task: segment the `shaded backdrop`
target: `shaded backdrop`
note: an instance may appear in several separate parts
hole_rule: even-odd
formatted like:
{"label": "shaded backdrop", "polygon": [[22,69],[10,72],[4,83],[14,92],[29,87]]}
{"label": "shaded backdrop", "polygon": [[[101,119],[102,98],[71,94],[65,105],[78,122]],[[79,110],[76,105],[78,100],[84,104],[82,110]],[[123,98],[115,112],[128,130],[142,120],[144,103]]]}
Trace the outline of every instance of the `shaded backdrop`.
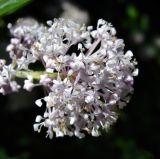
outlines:
{"label": "shaded backdrop", "polygon": [[[104,133],[101,137],[95,138],[88,136],[83,139],[77,139],[76,137],[68,138],[70,137],[47,139],[45,137],[45,131],[39,134],[33,131],[33,125],[35,118],[35,116],[43,111],[35,106],[34,101],[38,98],[43,96],[43,90],[40,88],[35,88],[33,92],[29,93],[25,91],[5,96],[0,95],[0,159],[29,159],[42,157],[47,159],[54,158],[79,158],[83,159],[90,158],[123,159],[160,159],[160,125],[159,121],[160,107],[160,52],[160,31],[159,33],[160,23],[159,18],[160,16],[158,3],[143,0],[139,2],[120,0],[112,1],[114,0],[75,0],[71,2],[87,12],[89,16],[89,24],[95,25],[98,19],[103,18],[113,24],[118,32],[117,36],[124,39],[126,46],[125,50],[130,48],[133,52],[139,64],[138,65],[140,71],[139,76],[135,78],[135,82],[134,86],[135,90],[134,94],[129,104],[123,109],[117,122],[108,133]],[[47,19],[52,19],[61,15],[62,11],[62,4],[65,0],[33,0],[30,4],[15,12],[3,18],[3,25],[1,22],[0,33],[0,58],[9,58],[5,51],[5,47],[9,42],[9,32],[6,27],[7,23],[11,22],[14,23],[19,17],[33,17],[44,23]]]}

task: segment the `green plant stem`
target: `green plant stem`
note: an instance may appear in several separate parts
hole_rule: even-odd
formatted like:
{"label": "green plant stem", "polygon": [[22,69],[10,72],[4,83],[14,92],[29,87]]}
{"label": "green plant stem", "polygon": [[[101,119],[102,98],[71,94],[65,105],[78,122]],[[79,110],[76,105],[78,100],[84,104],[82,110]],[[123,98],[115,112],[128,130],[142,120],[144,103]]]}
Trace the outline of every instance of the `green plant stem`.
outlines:
{"label": "green plant stem", "polygon": [[50,73],[43,71],[31,71],[17,70],[16,73],[16,77],[19,78],[28,78],[26,77],[31,76],[34,78],[32,79],[39,80],[40,79],[40,75],[48,74],[47,75],[49,76],[47,77],[54,78],[57,76],[57,73]]}

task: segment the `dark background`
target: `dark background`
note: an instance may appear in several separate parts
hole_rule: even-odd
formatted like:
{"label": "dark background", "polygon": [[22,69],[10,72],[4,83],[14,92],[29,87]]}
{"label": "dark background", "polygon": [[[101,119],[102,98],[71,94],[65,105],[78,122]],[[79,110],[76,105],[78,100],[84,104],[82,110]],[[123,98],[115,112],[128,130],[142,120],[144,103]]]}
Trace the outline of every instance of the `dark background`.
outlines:
{"label": "dark background", "polygon": [[[126,45],[125,50],[130,49],[132,50],[138,62],[139,76],[135,78],[134,86],[135,90],[134,94],[129,104],[123,109],[117,122],[106,135],[104,132],[101,137],[95,138],[88,136],[83,139],[77,139],[76,137],[68,138],[70,137],[47,139],[45,137],[45,131],[39,134],[33,131],[33,125],[36,115],[44,111],[35,106],[34,101],[38,98],[43,96],[43,92],[41,88],[36,88],[31,94],[25,91],[5,96],[0,95],[0,159],[21,159],[44,158],[48,159],[55,158],[79,158],[84,159],[95,158],[118,159],[160,159],[160,124],[159,120],[160,110],[160,54],[160,15],[158,2],[141,0],[142,1],[112,0],[73,0],[72,3],[89,12],[90,18],[89,25],[96,25],[96,23],[99,18],[103,18],[113,24],[117,31],[117,36],[124,39]],[[10,22],[14,23],[18,18],[28,16],[33,17],[42,22],[59,16],[62,11],[61,4],[63,0],[56,1],[50,0],[34,0],[33,2],[12,14],[3,18],[5,23],[0,29],[0,58],[8,58],[5,48],[9,41],[10,36],[6,26],[6,24]]]}

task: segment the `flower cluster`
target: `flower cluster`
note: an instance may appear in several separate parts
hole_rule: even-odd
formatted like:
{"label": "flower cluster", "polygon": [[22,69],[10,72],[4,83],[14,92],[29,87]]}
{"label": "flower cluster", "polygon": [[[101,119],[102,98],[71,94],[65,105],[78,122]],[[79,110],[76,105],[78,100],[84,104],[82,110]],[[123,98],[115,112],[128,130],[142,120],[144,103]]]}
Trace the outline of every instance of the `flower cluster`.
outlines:
{"label": "flower cluster", "polygon": [[18,91],[20,87],[15,80],[13,80],[15,76],[15,70],[14,70],[12,65],[5,65],[6,61],[2,59],[0,59],[0,94],[1,92],[4,96],[5,95],[11,92],[18,92]]}
{"label": "flower cluster", "polygon": [[[47,137],[48,135],[51,139],[55,133],[55,137],[61,137],[65,135],[73,136],[74,135],[80,138],[84,137],[86,133],[90,134],[93,136],[100,136],[100,128],[107,130],[118,118],[117,109],[121,109],[129,102],[130,96],[133,92],[133,76],[138,76],[138,69],[135,67],[137,63],[131,51],[124,52],[124,45],[123,40],[116,37],[116,30],[111,24],[102,19],[99,19],[95,30],[92,26],[85,27],[87,26],[76,23],[71,20],[60,18],[53,21],[47,21],[47,26],[42,25],[31,19],[20,20],[13,27],[10,23],[9,28],[13,37],[7,49],[13,62],[12,61],[13,70],[16,70],[15,76],[19,77],[25,74],[27,78],[24,82],[23,88],[29,91],[31,91],[33,87],[41,85],[45,88],[49,95],[35,101],[36,105],[40,107],[44,105],[46,106],[46,110],[43,115],[37,115],[34,126],[34,130],[40,132],[43,126],[47,128]],[[3,94],[5,85],[1,84],[5,81],[9,82],[12,91],[16,91],[20,87],[7,75],[4,76],[4,65],[2,60],[0,66],[1,72],[0,85],[1,91]],[[32,70],[30,70],[28,66],[36,61],[40,61],[45,69],[39,74],[37,83],[33,83],[35,75]]]}

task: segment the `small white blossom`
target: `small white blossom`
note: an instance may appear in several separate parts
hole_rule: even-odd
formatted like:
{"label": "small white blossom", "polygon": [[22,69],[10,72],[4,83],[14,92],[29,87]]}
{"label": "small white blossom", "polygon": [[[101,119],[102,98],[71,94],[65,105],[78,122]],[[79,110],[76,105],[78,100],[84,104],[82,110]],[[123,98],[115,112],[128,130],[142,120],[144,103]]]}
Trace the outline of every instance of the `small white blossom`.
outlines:
{"label": "small white blossom", "polygon": [[28,76],[28,79],[24,80],[24,84],[23,88],[28,91],[32,91],[32,90],[35,86],[34,82],[33,84],[33,80],[32,76]]}
{"label": "small white blossom", "polygon": [[[135,68],[136,61],[132,60],[134,54],[130,51],[124,52],[124,44],[122,39],[118,39],[115,37],[116,31],[111,24],[101,19],[98,22],[96,30],[92,30],[94,27],[81,27],[73,22],[60,19],[56,19],[48,30],[49,32],[48,36],[44,35],[43,38],[45,45],[40,49],[44,49],[46,54],[43,57],[47,67],[46,70],[51,69],[53,70],[50,72],[58,71],[58,77],[51,82],[49,95],[42,99],[46,102],[47,112],[43,115],[47,118],[43,122],[40,122],[43,126],[48,128],[47,133],[51,139],[54,131],[57,138],[66,135],[72,136],[73,134],[81,139],[86,135],[80,131],[84,130],[93,136],[100,136],[100,127],[108,130],[109,126],[113,124],[117,119],[117,115],[114,111],[114,107],[123,108],[129,100],[127,95],[133,91],[132,84],[133,86],[133,75],[137,75],[139,73]],[[71,45],[77,43],[78,47],[76,48],[81,52],[78,54],[73,52],[70,57],[66,51]],[[56,36],[55,36],[55,31],[58,35],[64,34],[67,41],[64,45],[63,40]],[[48,40],[54,41],[51,50],[48,49],[47,44]],[[55,40],[48,38],[50,37],[49,33],[52,33],[52,37],[55,37]],[[99,50],[94,51],[98,44],[100,44]],[[62,44],[57,47],[57,42]],[[95,41],[91,42],[92,37]],[[65,25],[68,24],[71,28]],[[82,46],[89,46],[85,48]],[[59,50],[54,49],[58,47]]]}
{"label": "small white blossom", "polygon": [[[42,127],[48,128],[46,132],[50,139],[55,135],[57,137],[62,137],[66,135],[71,136],[75,135],[80,138],[85,137],[85,133],[91,134],[93,136],[99,136],[101,127],[107,131],[110,126],[115,123],[118,117],[116,110],[124,107],[129,102],[130,98],[129,94],[133,93],[134,76],[138,76],[138,70],[136,67],[137,62],[133,58],[133,54],[130,50],[124,53],[124,40],[116,37],[116,30],[111,24],[102,19],[98,20],[96,29],[94,30],[92,26],[87,27],[68,19],[59,18],[52,21],[47,21],[47,26],[42,25],[32,19],[26,19],[20,20],[14,25],[10,25],[9,29],[13,37],[6,49],[9,53],[11,58],[14,62],[14,68],[12,65],[6,66],[4,62],[0,60],[0,93],[5,94],[19,89],[19,85],[11,79],[17,74],[15,67],[19,71],[26,70],[29,72],[30,64],[40,60],[44,68],[43,72],[38,79],[36,84],[33,83],[33,77],[29,76],[25,79],[23,88],[29,91],[34,87],[42,84],[45,89],[49,93],[44,97],[35,101],[35,104],[40,107],[43,105],[42,100],[46,105],[46,110],[42,116],[38,115],[36,118],[34,126],[34,130],[40,132]],[[76,50],[72,52],[71,46],[75,46]],[[56,76],[51,76],[56,74]]]}
{"label": "small white blossom", "polygon": [[138,68],[137,70],[136,68],[132,73],[133,76],[137,76],[139,72]]}
{"label": "small white blossom", "polygon": [[35,120],[35,122],[41,122],[42,118],[43,120],[42,116],[38,115]]}
{"label": "small white blossom", "polygon": [[96,137],[100,135],[101,134],[97,131],[99,130],[95,130],[94,127],[91,132],[92,136],[95,136]]}
{"label": "small white blossom", "polygon": [[35,104],[40,107],[42,106],[42,102],[41,99],[39,99],[35,101]]}
{"label": "small white blossom", "polygon": [[95,97],[90,95],[86,97],[85,100],[86,103],[89,103],[93,102]]}
{"label": "small white blossom", "polygon": [[9,65],[5,65],[5,61],[4,60],[0,60],[0,93],[2,93],[4,95],[8,94],[12,92],[18,92],[19,88],[20,90],[20,85],[18,85],[16,81],[13,80],[13,79],[15,76],[15,72],[16,72],[11,64]]}
{"label": "small white blossom", "polygon": [[40,75],[40,79],[39,83],[45,86],[46,86],[50,83],[52,82],[51,78],[49,78],[47,74],[43,74],[45,75]]}

